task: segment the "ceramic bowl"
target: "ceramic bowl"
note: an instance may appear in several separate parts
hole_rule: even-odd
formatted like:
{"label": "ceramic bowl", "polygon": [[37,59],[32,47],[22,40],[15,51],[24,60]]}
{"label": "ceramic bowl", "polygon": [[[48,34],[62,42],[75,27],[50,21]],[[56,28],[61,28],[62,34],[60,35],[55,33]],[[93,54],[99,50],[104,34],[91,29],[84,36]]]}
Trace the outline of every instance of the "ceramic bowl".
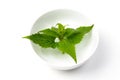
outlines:
{"label": "ceramic bowl", "polygon": [[[59,70],[68,70],[76,68],[80,66],[90,58],[94,53],[97,47],[99,39],[98,34],[98,30],[97,32],[96,26],[94,26],[91,32],[87,33],[84,37],[80,43],[75,46],[76,48],[77,63],[77,65],[74,61],[70,56],[66,54],[62,54],[58,49],[46,48],[42,48],[39,46],[33,43],[32,44],[33,48],[38,55],[39,56],[52,67]],[[95,23],[93,23],[85,16],[78,11],[71,10],[67,9],[59,9],[51,11],[50,11],[46,13],[39,17],[35,23],[34,24],[31,30],[31,34],[35,33],[40,30],[44,29],[49,28],[54,25],[56,25],[56,23],[61,23],[67,25],[72,28],[76,28],[80,26],[86,26],[94,24]]]}

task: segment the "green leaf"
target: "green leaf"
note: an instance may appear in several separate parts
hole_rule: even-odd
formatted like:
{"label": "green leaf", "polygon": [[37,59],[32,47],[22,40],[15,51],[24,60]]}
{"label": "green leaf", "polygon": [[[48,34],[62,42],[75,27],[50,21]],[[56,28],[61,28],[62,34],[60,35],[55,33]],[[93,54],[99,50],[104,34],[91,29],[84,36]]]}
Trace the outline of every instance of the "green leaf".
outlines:
{"label": "green leaf", "polygon": [[[65,53],[71,56],[76,63],[77,63],[77,61],[75,47],[76,44],[80,43],[85,34],[91,31],[94,25],[88,26],[80,26],[80,27],[76,29],[70,28],[66,28],[65,30],[65,26],[60,23],[57,23],[56,26],[58,27],[52,27],[49,29],[50,28],[42,30],[34,34],[27,36],[23,37],[28,39],[30,40],[36,44],[37,44],[42,47],[45,48],[57,48],[63,53]],[[59,39],[58,42],[55,42],[55,39]]]}
{"label": "green leaf", "polygon": [[80,34],[82,33],[76,31],[76,32],[73,33],[69,36],[67,38],[70,43],[75,44],[80,43],[81,39],[82,41],[83,35],[84,34]]}
{"label": "green leaf", "polygon": [[66,28],[65,30],[64,37],[68,37],[69,36],[75,32],[75,30],[71,28]]}
{"label": "green leaf", "polygon": [[39,31],[44,33],[42,34],[50,35],[48,36],[58,37],[59,35],[56,31],[49,29],[46,29]]}
{"label": "green leaf", "polygon": [[67,38],[69,41],[70,42],[74,44],[76,44],[80,43],[82,39],[86,33],[90,32],[94,25],[90,26],[85,26],[77,28],[76,30],[71,33],[72,34],[67,37]]}
{"label": "green leaf", "polygon": [[61,23],[57,23],[58,28],[58,32],[61,34],[64,30],[65,28],[66,27],[61,24]]}
{"label": "green leaf", "polygon": [[58,44],[57,48],[64,53],[66,53],[72,57],[77,64],[77,62],[75,50],[75,45],[70,43],[67,39],[60,41]]}
{"label": "green leaf", "polygon": [[58,31],[57,31],[59,35],[59,39],[62,40],[64,37],[65,30],[65,26],[64,26],[60,23],[55,24],[57,25],[58,29]]}
{"label": "green leaf", "polygon": [[51,27],[51,30],[57,33],[58,33],[58,28],[54,27]]}
{"label": "green leaf", "polygon": [[49,36],[45,34],[41,34],[38,33],[34,34],[33,34],[29,36],[23,37],[29,39],[33,42],[44,48],[49,48],[50,47],[55,48],[56,47],[55,38],[56,37]]}
{"label": "green leaf", "polygon": [[91,28],[92,29],[94,25],[90,25],[92,26],[82,26],[76,29],[78,31],[83,34],[85,34],[89,32],[90,30],[91,32]]}

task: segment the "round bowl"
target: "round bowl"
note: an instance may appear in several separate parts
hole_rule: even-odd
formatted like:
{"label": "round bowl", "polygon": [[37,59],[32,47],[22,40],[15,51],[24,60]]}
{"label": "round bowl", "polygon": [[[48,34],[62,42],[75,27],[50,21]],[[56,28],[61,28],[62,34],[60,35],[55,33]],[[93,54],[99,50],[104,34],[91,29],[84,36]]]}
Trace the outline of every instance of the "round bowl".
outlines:
{"label": "round bowl", "polygon": [[[92,56],[96,49],[98,44],[99,36],[98,38],[98,33],[95,25],[92,30],[93,31],[91,31],[85,35],[81,42],[75,46],[76,48],[77,63],[77,65],[74,61],[68,54],[63,54],[57,49],[47,48],[43,48],[38,45],[37,45],[33,43],[32,44],[33,48],[40,58],[41,58],[51,66],[56,69],[61,70],[68,70],[76,68],[80,66],[85,62]],[[88,26],[93,24],[95,23],[93,23],[86,17],[79,12],[77,11],[66,9],[60,9],[56,10],[50,11],[44,14],[40,17],[37,20],[34,24],[31,30],[31,34],[33,34],[39,31],[40,30],[44,29],[49,28],[52,26],[56,25],[56,23],[61,23],[66,25],[70,25],[67,27],[76,28],[80,26]]]}

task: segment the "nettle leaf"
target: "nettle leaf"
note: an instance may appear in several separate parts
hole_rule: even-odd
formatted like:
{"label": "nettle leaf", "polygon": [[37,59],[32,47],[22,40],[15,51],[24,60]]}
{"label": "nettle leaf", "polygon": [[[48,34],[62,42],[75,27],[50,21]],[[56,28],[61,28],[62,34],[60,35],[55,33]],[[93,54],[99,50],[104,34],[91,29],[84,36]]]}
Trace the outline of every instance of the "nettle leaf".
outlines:
{"label": "nettle leaf", "polygon": [[75,32],[75,29],[70,28],[66,28],[65,31],[64,36],[67,37],[71,35]]}
{"label": "nettle leaf", "polygon": [[45,34],[42,34],[37,33],[33,34],[29,36],[23,37],[29,39],[36,44],[37,44],[42,47],[45,48],[51,48],[49,47],[55,48],[56,47],[55,38],[56,37],[49,36]]}
{"label": "nettle leaf", "polygon": [[89,32],[90,32],[94,25],[90,25],[92,26],[81,26],[78,28],[76,30],[83,34],[85,34]]}
{"label": "nettle leaf", "polygon": [[57,33],[58,33],[58,28],[54,27],[51,27],[51,30]]}
{"label": "nettle leaf", "polygon": [[[60,23],[57,23],[56,26],[58,27],[52,27],[47,29],[41,30],[34,34],[27,36],[23,37],[28,39],[30,40],[36,44],[37,44],[42,47],[45,48],[55,48],[59,49],[62,53],[65,53],[71,56],[76,63],[77,63],[77,58],[75,49],[75,45],[81,42],[81,41],[85,34],[91,31],[94,25],[88,26],[80,26],[80,27],[76,29],[70,28],[65,28],[65,26]],[[55,42],[56,39],[59,39],[58,42]]]}
{"label": "nettle leaf", "polygon": [[82,41],[83,35],[84,34],[80,34],[82,33],[75,31],[77,32],[74,32],[69,36],[67,38],[70,43],[75,44],[80,43],[81,39]]}
{"label": "nettle leaf", "polygon": [[58,26],[58,33],[62,34],[64,32],[65,26],[64,26],[60,23],[55,24]]}
{"label": "nettle leaf", "polygon": [[47,29],[39,31],[44,33],[42,34],[50,35],[48,36],[58,37],[60,35],[55,31],[50,29]]}
{"label": "nettle leaf", "polygon": [[61,51],[68,54],[69,55],[73,58],[76,63],[77,63],[76,54],[75,49],[75,45],[70,43],[67,39],[60,41],[58,44],[57,48]]}
{"label": "nettle leaf", "polygon": [[93,27],[93,24],[92,26],[88,26],[80,27],[75,30],[71,33],[72,34],[67,37],[67,38],[71,43],[76,44],[80,43],[82,39],[86,33],[90,32]]}
{"label": "nettle leaf", "polygon": [[58,28],[59,39],[62,40],[64,37],[65,30],[65,26],[60,23],[57,23],[56,25]]}

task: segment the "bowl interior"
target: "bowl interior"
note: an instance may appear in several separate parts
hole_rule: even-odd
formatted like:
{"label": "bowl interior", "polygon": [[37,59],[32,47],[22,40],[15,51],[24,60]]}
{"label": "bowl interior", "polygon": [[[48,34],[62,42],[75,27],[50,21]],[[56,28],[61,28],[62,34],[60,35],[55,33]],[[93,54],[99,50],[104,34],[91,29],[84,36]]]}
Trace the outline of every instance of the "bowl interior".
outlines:
{"label": "bowl interior", "polygon": [[[49,64],[53,67],[60,70],[66,70],[75,68],[79,66],[83,63],[90,58],[90,57],[94,52],[97,46],[98,42],[98,34],[96,30],[96,27],[94,26],[93,30],[85,35],[81,42],[80,43],[76,45],[76,50],[77,62],[78,60],[77,65],[74,61],[70,56],[66,54],[62,54],[59,50],[50,48],[42,48],[39,46],[33,43],[32,44],[33,48],[37,54]],[[53,26],[57,23],[61,23],[66,25],[70,25],[67,27],[76,28],[80,26],[85,26],[94,24],[90,22],[90,20],[80,13],[72,10],[60,9],[58,10],[51,11],[41,16],[35,23],[32,28],[31,33],[31,34],[35,33],[40,30],[44,29],[49,28],[52,26]]]}

